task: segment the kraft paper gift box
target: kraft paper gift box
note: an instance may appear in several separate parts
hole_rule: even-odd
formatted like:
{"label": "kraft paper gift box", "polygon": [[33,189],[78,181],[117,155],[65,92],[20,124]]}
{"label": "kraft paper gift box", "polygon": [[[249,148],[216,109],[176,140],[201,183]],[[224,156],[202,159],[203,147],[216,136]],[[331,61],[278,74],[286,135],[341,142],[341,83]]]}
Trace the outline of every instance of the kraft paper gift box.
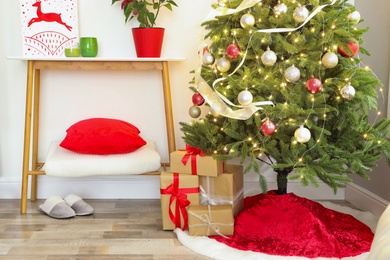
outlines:
{"label": "kraft paper gift box", "polygon": [[234,231],[234,219],[231,205],[190,205],[188,209],[189,223],[189,234],[192,236],[206,236],[217,235],[224,236],[233,235]]}
{"label": "kraft paper gift box", "polygon": [[163,230],[173,230],[177,227],[186,230],[188,226],[188,218],[187,207],[190,205],[199,205],[199,177],[195,175],[189,175],[167,172],[161,172],[160,179],[161,208],[162,214]]}
{"label": "kraft paper gift box", "polygon": [[244,184],[243,165],[238,165],[226,164],[224,173],[216,177],[209,177],[201,176],[199,177],[200,187],[200,205],[220,205],[231,204],[233,208],[233,214],[235,218],[242,210],[244,206],[244,197],[243,182]]}
{"label": "kraft paper gift box", "polygon": [[216,160],[210,155],[205,155],[201,152],[199,148],[194,148],[187,145],[186,150],[181,150],[175,151],[170,154],[170,172],[178,172],[182,174],[189,174],[203,176],[217,176],[223,173],[224,169],[224,162]]}

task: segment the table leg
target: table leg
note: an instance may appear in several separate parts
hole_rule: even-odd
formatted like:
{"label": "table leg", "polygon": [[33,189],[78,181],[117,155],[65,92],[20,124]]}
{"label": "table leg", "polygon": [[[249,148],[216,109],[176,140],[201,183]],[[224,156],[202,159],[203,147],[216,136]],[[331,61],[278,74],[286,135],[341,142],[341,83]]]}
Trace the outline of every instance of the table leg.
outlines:
{"label": "table leg", "polygon": [[23,163],[22,178],[21,201],[20,209],[20,213],[25,214],[27,209],[27,199],[29,176],[28,177],[29,166],[30,148],[31,126],[32,100],[33,92],[33,61],[28,61],[27,74],[26,98],[25,119],[24,143]]}
{"label": "table leg", "polygon": [[174,124],[172,108],[171,92],[170,85],[169,73],[168,62],[163,60],[162,65],[163,65],[162,74],[163,88],[164,102],[166,121],[166,128],[167,132],[168,144],[169,153],[170,153],[176,150],[175,138],[174,129]]}

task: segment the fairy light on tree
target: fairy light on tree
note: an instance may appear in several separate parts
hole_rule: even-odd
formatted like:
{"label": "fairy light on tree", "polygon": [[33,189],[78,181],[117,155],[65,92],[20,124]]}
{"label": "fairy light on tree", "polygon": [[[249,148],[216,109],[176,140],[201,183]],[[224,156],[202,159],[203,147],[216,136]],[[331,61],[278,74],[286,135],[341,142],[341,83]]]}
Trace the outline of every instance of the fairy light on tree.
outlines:
{"label": "fairy light on tree", "polygon": [[351,180],[349,174],[357,174],[366,179],[382,155],[390,159],[390,144],[388,140],[390,129],[390,120],[378,118],[372,125],[368,120],[369,111],[378,109],[377,92],[381,93],[381,83],[370,69],[362,66],[362,59],[358,54],[369,54],[361,45],[366,28],[359,28],[360,16],[356,8],[345,0],[329,0],[325,1],[311,0],[224,0],[213,5],[214,18],[202,23],[205,30],[204,42],[208,52],[199,52],[201,63],[194,78],[193,91],[202,95],[211,112],[205,116],[203,122],[180,123],[186,143],[199,148],[218,159],[240,158],[242,163],[249,157],[251,162],[245,167],[245,173],[253,169],[259,174],[262,188],[266,189],[265,179],[259,171],[258,163],[268,163],[277,174],[279,193],[286,193],[288,179],[298,180],[304,185],[312,184],[317,186],[320,180],[336,190]]}

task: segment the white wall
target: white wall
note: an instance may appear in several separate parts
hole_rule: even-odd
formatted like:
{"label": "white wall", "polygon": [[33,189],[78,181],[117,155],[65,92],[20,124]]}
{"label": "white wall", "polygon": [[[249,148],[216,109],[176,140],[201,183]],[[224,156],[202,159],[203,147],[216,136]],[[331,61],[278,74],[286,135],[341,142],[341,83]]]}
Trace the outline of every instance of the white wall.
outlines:
{"label": "white wall", "polygon": [[[365,44],[363,45],[371,54],[371,56],[363,56],[364,64],[371,68],[382,82],[384,86],[383,97],[379,92],[379,107],[384,117],[390,118],[390,112],[389,97],[390,93],[389,89],[390,55],[390,19],[388,12],[390,4],[388,0],[377,0],[373,1],[356,1],[356,6],[364,19],[362,26],[371,28],[365,36]],[[370,174],[371,180],[367,181],[362,179],[358,176],[354,176],[354,182],[360,186],[389,201],[390,201],[390,169],[384,158],[379,163],[377,168]],[[374,119],[375,115],[370,118]]]}
{"label": "white wall", "polygon": [[[134,73],[112,72],[97,72],[75,71],[69,72],[51,71],[44,74],[42,78],[42,93],[40,149],[40,158],[44,159],[50,140],[63,138],[67,127],[78,120],[89,117],[100,116],[122,118],[139,126],[145,138],[155,140],[163,158],[167,159],[163,108],[162,103],[161,83],[158,74],[153,72]],[[0,198],[18,198],[20,193],[23,139],[26,74],[26,62],[6,59],[6,56],[20,56],[22,52],[19,13],[19,1],[10,1],[0,0],[0,115]],[[174,56],[185,57],[186,61],[170,63],[173,108],[177,147],[183,147],[178,122],[189,121],[188,109],[191,104],[192,92],[187,88],[192,76],[189,72],[195,68],[197,57],[198,44],[200,40],[200,23],[211,9],[212,0],[177,0],[179,7],[172,12],[165,11],[158,24],[167,29],[163,52],[163,56]],[[118,6],[111,6],[111,0],[79,0],[80,36],[96,36],[99,40],[99,56],[136,57],[131,36],[131,24],[123,25],[124,18]],[[150,197],[158,197],[158,178],[152,177],[135,176],[131,177],[80,179],[61,179],[41,177],[39,196],[43,198],[53,195],[65,195],[73,191],[85,197],[107,198]],[[335,197],[329,188],[302,188],[299,184],[289,183],[289,191],[312,198],[325,199],[332,198],[341,199],[345,197],[343,189]],[[256,175],[252,173],[246,176],[246,191],[258,188]],[[275,174],[267,168],[263,170],[270,183],[270,189],[275,188]],[[143,107],[146,102],[149,108]]]}

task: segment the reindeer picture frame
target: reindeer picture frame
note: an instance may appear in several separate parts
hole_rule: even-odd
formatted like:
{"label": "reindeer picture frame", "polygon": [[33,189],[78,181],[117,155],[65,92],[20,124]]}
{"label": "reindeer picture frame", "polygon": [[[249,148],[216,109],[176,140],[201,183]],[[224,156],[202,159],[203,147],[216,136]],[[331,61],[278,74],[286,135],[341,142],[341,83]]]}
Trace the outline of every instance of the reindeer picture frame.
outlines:
{"label": "reindeer picture frame", "polygon": [[23,57],[44,57],[46,58],[65,57],[64,52],[66,46],[73,46],[78,43],[79,36],[78,23],[78,5],[77,0],[20,0],[21,23],[23,43]]}

